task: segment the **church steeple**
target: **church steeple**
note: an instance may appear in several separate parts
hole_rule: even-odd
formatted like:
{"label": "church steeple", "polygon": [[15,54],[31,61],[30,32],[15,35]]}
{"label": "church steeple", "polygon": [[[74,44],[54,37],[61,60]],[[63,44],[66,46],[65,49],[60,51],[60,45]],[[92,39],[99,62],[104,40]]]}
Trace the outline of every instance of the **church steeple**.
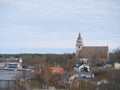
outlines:
{"label": "church steeple", "polygon": [[79,34],[76,42],[76,46],[83,46],[83,40],[80,33]]}
{"label": "church steeple", "polygon": [[81,36],[81,34],[79,32],[78,39],[82,39]]}
{"label": "church steeple", "polygon": [[76,43],[76,55],[78,58],[79,54],[79,53],[83,46],[83,40],[80,33],[79,33]]}

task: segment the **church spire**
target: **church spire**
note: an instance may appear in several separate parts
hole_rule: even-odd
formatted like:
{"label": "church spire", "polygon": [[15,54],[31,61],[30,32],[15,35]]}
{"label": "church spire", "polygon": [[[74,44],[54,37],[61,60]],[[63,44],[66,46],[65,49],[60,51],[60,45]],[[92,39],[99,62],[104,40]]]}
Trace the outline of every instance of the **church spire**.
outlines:
{"label": "church spire", "polygon": [[81,33],[79,33],[78,38],[79,39],[83,39],[81,37]]}

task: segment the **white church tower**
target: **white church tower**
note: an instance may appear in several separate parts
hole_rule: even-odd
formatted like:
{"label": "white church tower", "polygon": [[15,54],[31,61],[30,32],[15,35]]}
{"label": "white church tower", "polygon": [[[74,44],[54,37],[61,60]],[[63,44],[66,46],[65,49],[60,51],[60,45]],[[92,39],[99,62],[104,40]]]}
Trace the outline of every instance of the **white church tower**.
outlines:
{"label": "white church tower", "polygon": [[79,53],[83,46],[83,40],[80,33],[79,33],[78,37],[76,41],[76,57],[79,57]]}

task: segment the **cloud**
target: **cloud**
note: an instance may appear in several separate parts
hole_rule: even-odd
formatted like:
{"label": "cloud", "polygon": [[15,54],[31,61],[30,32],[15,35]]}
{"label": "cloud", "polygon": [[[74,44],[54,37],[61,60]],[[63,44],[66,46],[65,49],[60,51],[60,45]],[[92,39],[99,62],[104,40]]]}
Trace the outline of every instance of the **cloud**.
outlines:
{"label": "cloud", "polygon": [[[21,17],[24,17],[25,14],[24,13],[26,13],[27,13],[28,17],[30,16],[30,17],[35,19],[36,18],[40,18],[41,20],[41,16],[44,20],[45,18],[48,19],[62,19],[60,18],[66,19],[70,19],[70,18],[74,20],[74,19],[78,19],[78,17],[83,17],[87,18],[88,14],[90,16],[100,16],[105,15],[103,16],[108,15],[106,16],[110,15],[109,8],[112,8],[113,9],[115,5],[116,9],[117,8],[116,3],[114,5],[114,6],[108,7],[111,6],[108,4],[112,2],[110,2],[106,0],[107,1],[101,1],[103,2],[99,1],[91,0],[92,1],[86,0],[81,0],[73,1],[75,2],[68,0],[70,1],[59,0],[55,1],[57,0],[51,0],[53,1],[48,0],[44,1],[40,0],[34,0],[34,3],[33,0],[22,0],[18,1],[14,0],[4,0],[3,3],[7,3],[10,7],[12,6],[17,7],[17,9],[21,11],[21,10],[25,12],[20,15],[24,15]],[[28,14],[30,14],[29,16]]]}
{"label": "cloud", "polygon": [[86,44],[91,45],[91,44],[98,45],[109,45],[111,49],[112,48],[116,46],[116,47],[120,45],[119,41],[120,27],[119,23],[120,19],[120,1],[106,0],[74,0],[76,1],[70,0],[19,0],[1,0],[0,3],[0,31],[1,29],[0,38],[1,43],[0,47],[4,48],[7,47],[9,48],[14,47],[21,47],[38,48],[42,47],[51,48],[75,48],[75,44],[76,38],[78,33],[81,32]]}

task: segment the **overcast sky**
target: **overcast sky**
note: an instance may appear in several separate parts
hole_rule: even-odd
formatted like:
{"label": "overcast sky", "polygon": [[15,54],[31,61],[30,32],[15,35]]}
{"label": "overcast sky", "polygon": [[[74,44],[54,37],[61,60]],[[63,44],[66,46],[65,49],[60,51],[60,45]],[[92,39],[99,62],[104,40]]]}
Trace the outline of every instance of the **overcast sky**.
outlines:
{"label": "overcast sky", "polygon": [[116,48],[120,47],[120,0],[0,0],[0,53],[71,53],[75,52],[75,48],[76,40],[77,37],[79,32],[81,33],[84,43],[85,46],[101,46],[106,45],[104,46],[109,46],[109,50],[111,51]]}

